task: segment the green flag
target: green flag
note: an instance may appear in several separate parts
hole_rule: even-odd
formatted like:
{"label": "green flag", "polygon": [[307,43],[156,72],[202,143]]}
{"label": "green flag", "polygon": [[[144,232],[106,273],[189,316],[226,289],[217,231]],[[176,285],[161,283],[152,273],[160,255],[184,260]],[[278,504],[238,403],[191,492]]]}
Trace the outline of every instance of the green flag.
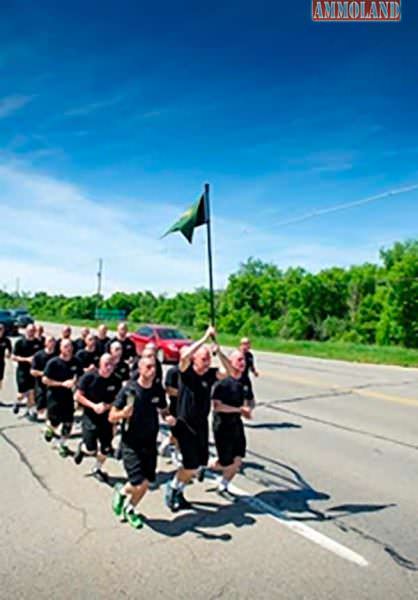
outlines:
{"label": "green flag", "polygon": [[183,213],[180,218],[162,237],[174,232],[180,231],[191,244],[192,242],[194,229],[208,222],[205,207],[205,196],[203,193],[198,202],[196,203]]}

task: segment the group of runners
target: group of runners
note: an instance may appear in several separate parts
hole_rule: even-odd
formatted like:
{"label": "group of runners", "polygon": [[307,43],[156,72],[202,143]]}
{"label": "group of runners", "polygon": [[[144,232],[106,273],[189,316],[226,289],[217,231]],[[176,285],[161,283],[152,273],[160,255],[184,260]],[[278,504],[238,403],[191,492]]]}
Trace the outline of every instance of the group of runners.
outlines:
{"label": "group of runners", "polygon": [[[103,465],[109,456],[122,459],[127,476],[127,484],[115,484],[112,499],[112,507],[115,514],[135,528],[143,527],[143,518],[138,511],[139,503],[156,477],[158,435],[163,421],[169,429],[169,434],[160,446],[160,453],[168,453],[178,470],[165,487],[165,504],[173,512],[192,507],[184,496],[184,489],[193,478],[203,480],[206,468],[218,473],[218,493],[232,500],[229,484],[239,470],[246,451],[246,440],[242,417],[250,419],[255,402],[249,372],[258,376],[248,338],[243,338],[238,349],[226,356],[216,342],[216,331],[211,325],[201,339],[181,349],[178,365],[170,367],[163,378],[163,368],[156,356],[156,346],[152,343],[147,344],[138,355],[125,323],[120,323],[115,337],[110,339],[106,325],[99,325],[96,336],[87,328],[83,328],[78,339],[73,341],[71,327],[63,326],[59,340],[45,334],[42,325],[28,325],[23,335],[12,345],[0,323],[0,389],[4,375],[5,358],[11,357],[16,364],[17,399],[12,405],[15,415],[24,407],[29,421],[46,420],[44,439],[58,448],[61,457],[72,455],[77,465],[87,457],[95,457],[92,473],[101,481],[110,481]],[[67,447],[77,407],[82,410],[81,425],[81,440],[74,453]],[[211,410],[213,434],[218,457],[209,464],[209,418]],[[218,356],[220,367],[211,367],[213,356]],[[111,443],[120,432],[120,442],[115,448]]]}

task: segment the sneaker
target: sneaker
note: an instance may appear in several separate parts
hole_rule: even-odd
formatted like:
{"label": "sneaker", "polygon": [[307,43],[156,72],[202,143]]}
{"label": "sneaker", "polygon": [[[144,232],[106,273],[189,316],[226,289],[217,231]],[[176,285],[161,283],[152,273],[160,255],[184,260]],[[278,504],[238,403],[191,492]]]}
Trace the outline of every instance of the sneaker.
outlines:
{"label": "sneaker", "polygon": [[17,402],[15,402],[12,409],[13,413],[17,415],[19,413],[20,407],[19,403]]}
{"label": "sneaker", "polygon": [[82,450],[82,443],[80,442],[74,455],[74,460],[75,464],[80,465],[84,457],[84,454]]}
{"label": "sneaker", "polygon": [[204,467],[200,467],[197,472],[197,473],[196,477],[198,482],[203,482],[205,478],[205,474],[206,470]]}
{"label": "sneaker", "polygon": [[183,492],[176,490],[176,492],[174,502],[177,508],[177,510],[179,509],[186,510],[192,508],[192,507],[191,503],[187,501],[184,497]]}
{"label": "sneaker", "polygon": [[70,452],[69,448],[66,445],[62,445],[62,443],[59,447],[59,455],[63,458],[65,458],[69,456]]}
{"label": "sneaker", "polygon": [[123,507],[126,497],[126,496],[121,493],[123,486],[119,483],[114,486],[114,491],[112,497],[112,509],[115,515],[119,517],[123,514]]}
{"label": "sneaker", "polygon": [[100,469],[94,469],[93,472],[93,476],[98,480],[103,483],[107,483],[109,482],[109,478],[108,474]]}
{"label": "sneaker", "polygon": [[229,501],[234,502],[237,500],[237,497],[233,494],[226,488],[223,486],[219,486],[216,491],[217,494],[221,497]]}
{"label": "sneaker", "polygon": [[54,437],[54,433],[52,429],[49,427],[47,427],[44,433],[44,437],[45,441],[49,443],[50,442],[52,441]]}
{"label": "sneaker", "polygon": [[164,500],[167,507],[173,512],[177,511],[179,508],[178,502],[176,502],[176,490],[173,489],[169,480],[166,485],[165,490]]}
{"label": "sneaker", "polygon": [[25,415],[30,422],[37,422],[38,420],[37,413],[35,412],[29,412]]}
{"label": "sneaker", "polygon": [[133,510],[127,511],[129,510],[124,509],[123,513],[126,520],[133,528],[138,529],[142,528],[144,523],[142,516],[138,514]]}

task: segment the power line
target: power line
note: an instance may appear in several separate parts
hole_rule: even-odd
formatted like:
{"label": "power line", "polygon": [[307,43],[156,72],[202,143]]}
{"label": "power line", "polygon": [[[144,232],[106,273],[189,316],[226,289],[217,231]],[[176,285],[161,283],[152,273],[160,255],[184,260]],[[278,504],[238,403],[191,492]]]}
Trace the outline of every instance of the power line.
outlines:
{"label": "power line", "polygon": [[383,193],[352,202],[340,204],[330,207],[322,209],[318,209],[301,216],[277,223],[275,226],[285,226],[301,222],[327,214],[359,206],[392,196],[410,192],[413,191],[418,190],[418,183],[410,186],[388,191]]}

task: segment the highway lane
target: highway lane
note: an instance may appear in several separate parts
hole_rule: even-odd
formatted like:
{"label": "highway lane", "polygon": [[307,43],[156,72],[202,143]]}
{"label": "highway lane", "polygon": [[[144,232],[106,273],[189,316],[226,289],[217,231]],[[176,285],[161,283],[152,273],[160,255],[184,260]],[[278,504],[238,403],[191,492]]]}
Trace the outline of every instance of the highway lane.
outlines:
{"label": "highway lane", "polygon": [[[418,440],[417,370],[354,364],[264,353],[256,353],[261,376],[255,383],[259,404],[253,421],[246,426],[249,449],[243,473],[235,480],[239,492],[247,495],[232,507],[213,493],[213,481],[191,485],[186,496],[206,504],[189,513],[172,516],[163,506],[161,487],[150,494],[142,508],[149,521],[142,532],[133,532],[116,522],[109,509],[110,489],[87,477],[88,463],[77,468],[70,460],[62,460],[41,440],[40,425],[31,425],[13,416],[8,408],[0,409],[2,480],[6,482],[2,505],[2,549],[0,553],[0,575],[6,584],[0,597],[28,597],[34,589],[38,596],[85,597],[89,595],[106,598],[116,594],[134,598],[150,592],[157,597],[218,598],[278,598],[416,598],[418,594],[417,458]],[[9,377],[1,397],[6,404],[12,401],[14,389],[9,365]],[[112,461],[108,469],[114,477],[122,476],[121,464]],[[162,482],[172,467],[160,460]]]}

